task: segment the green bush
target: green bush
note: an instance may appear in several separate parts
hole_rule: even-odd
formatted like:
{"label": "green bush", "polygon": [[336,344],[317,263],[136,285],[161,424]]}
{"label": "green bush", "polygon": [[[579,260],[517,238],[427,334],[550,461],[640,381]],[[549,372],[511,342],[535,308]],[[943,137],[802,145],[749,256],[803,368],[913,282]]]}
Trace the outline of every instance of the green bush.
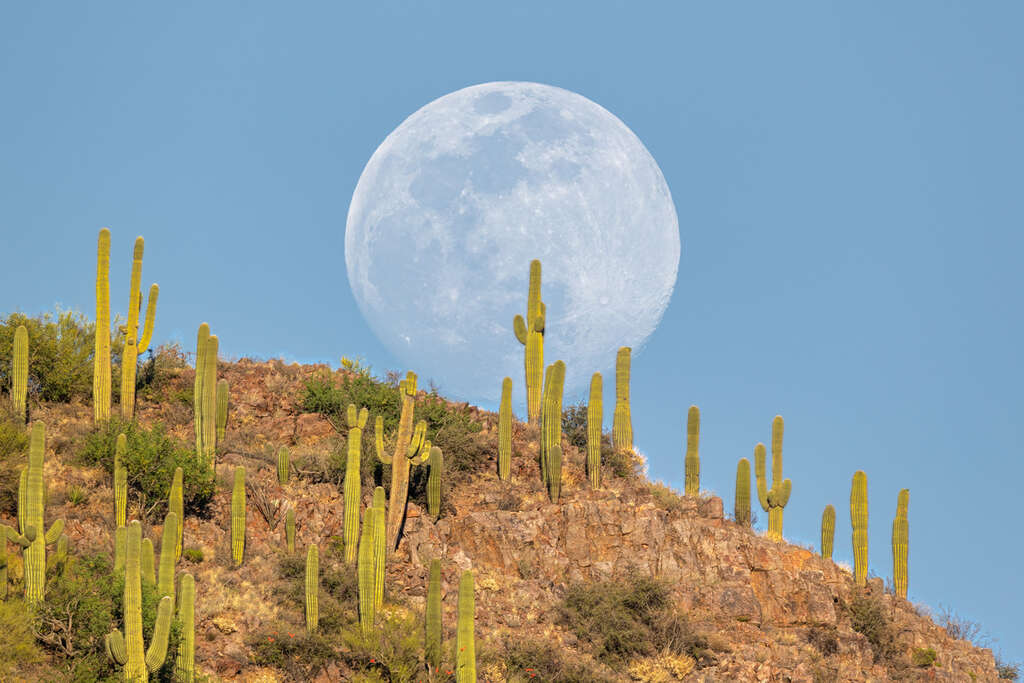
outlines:
{"label": "green bush", "polygon": [[893,631],[883,603],[880,596],[872,593],[857,591],[847,607],[851,623],[851,629],[865,636],[871,645],[875,662],[890,661],[894,660],[899,653],[894,642]]}
{"label": "green bush", "polygon": [[110,422],[87,434],[79,451],[79,460],[84,464],[102,467],[112,474],[117,435],[125,432],[127,439],[127,452],[123,463],[127,469],[129,489],[138,501],[140,510],[155,511],[161,516],[164,512],[175,469],[181,466],[183,470],[183,499],[185,510],[195,513],[202,512],[213,497],[216,488],[213,470],[205,460],[197,455],[193,448],[181,444],[167,434],[162,424],[158,422],[150,428],[112,418]]}
{"label": "green bush", "polygon": [[1000,680],[1009,680],[1014,681],[1018,680],[1020,671],[1020,665],[1004,661],[1000,655],[996,655],[995,660],[998,675]]}
{"label": "green bush", "polygon": [[[637,458],[628,452],[615,450],[610,431],[604,430],[601,437],[601,453],[602,475],[608,474],[619,478],[634,479],[639,476],[641,463]],[[587,453],[587,405],[584,401],[563,410],[562,417],[562,428],[564,438],[582,453]]]}
{"label": "green bush", "polygon": [[30,680],[32,668],[43,660],[43,654],[36,642],[32,629],[32,622],[29,614],[21,600],[15,599],[0,603],[0,680]]}
{"label": "green bush", "polygon": [[[136,391],[139,400],[155,401],[180,399],[179,392],[171,392],[171,384],[178,371],[190,367],[187,356],[178,343],[167,343],[148,351],[146,359],[140,364],[137,373],[137,386]],[[187,402],[190,407],[193,399],[191,383],[187,390]]]}
{"label": "green bush", "polygon": [[560,651],[546,641],[526,640],[519,638],[507,638],[505,644],[504,663],[508,679],[513,681],[520,680],[525,681],[534,680],[549,683],[604,683],[614,681],[588,662],[572,661],[573,653]]}
{"label": "green bush", "polygon": [[914,648],[912,655],[912,662],[915,667],[924,668],[928,668],[936,664],[937,654],[933,648]]}
{"label": "green bush", "polygon": [[26,426],[17,420],[9,417],[0,420],[0,512],[10,516],[17,516],[17,502],[20,471],[27,463],[27,454],[29,439]]}
{"label": "green bush", "polygon": [[282,623],[278,623],[254,633],[247,639],[247,645],[253,650],[253,660],[257,665],[271,667],[287,672],[295,680],[311,680],[334,656],[334,650],[328,639],[319,633],[307,634],[304,628]]}
{"label": "green bush", "polygon": [[183,550],[182,556],[186,560],[193,563],[201,563],[204,559],[204,555],[201,549],[197,548],[187,548]]}

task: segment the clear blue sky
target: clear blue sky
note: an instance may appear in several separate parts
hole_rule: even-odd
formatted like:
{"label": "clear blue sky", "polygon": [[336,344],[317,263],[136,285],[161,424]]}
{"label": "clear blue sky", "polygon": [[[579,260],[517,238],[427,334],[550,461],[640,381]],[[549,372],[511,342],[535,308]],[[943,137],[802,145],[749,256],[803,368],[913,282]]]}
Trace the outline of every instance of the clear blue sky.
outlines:
{"label": "clear blue sky", "polygon": [[93,315],[96,235],[102,225],[113,230],[113,309],[124,313],[132,238],[147,237],[143,281],[161,283],[155,339],[193,345],[198,323],[209,320],[226,355],[329,361],[360,354],[378,371],[403,368],[374,339],[349,294],[343,251],[346,208],[362,168],[381,140],[419,106],[463,86],[495,80],[535,80],[581,93],[616,114],[640,137],[660,165],[676,202],[683,244],[678,283],[663,323],[633,363],[633,415],[637,445],[649,456],[651,476],[681,487],[686,408],[694,402],[702,408],[702,484],[732,502],[735,463],[768,437],[773,415],[786,417],[785,474],[794,481],[784,532],[794,542],[817,544],[820,513],[827,502],[838,508],[836,559],[851,561],[848,498],[852,473],[863,468],[869,477],[871,570],[890,576],[889,530],[899,488],[911,488],[910,598],[937,607],[940,602],[984,625],[1010,660],[1023,660],[1020,521],[1022,383],[1020,314],[1024,161],[1024,5],[1010,2],[796,3],[455,2],[223,3],[6,3],[0,13],[0,218],[4,259],[0,272],[0,311],[43,312],[58,304]]}

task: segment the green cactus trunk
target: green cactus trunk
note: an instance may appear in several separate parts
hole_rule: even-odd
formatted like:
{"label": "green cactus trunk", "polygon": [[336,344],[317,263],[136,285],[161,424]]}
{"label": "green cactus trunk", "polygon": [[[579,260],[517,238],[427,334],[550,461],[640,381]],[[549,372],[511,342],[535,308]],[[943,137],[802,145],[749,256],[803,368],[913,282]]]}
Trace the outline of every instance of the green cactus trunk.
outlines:
{"label": "green cactus trunk", "polygon": [[587,472],[591,488],[595,490],[601,488],[601,443],[603,420],[603,382],[602,375],[596,371],[592,376],[587,411]]}
{"label": "green cactus trunk", "polygon": [[289,509],[286,514],[286,522],[285,526],[286,536],[286,550],[288,555],[292,555],[295,551],[295,514],[294,509]]}
{"label": "green cactus trunk", "polygon": [[633,440],[629,394],[631,353],[631,347],[621,347],[618,351],[616,361],[616,400],[613,418],[613,440],[615,449],[631,451],[633,447]]}
{"label": "green cactus trunk", "polygon": [[245,478],[245,468],[240,466],[235,468],[231,508],[231,542],[233,563],[236,567],[242,564],[244,555],[246,524],[246,501]]}
{"label": "green cactus trunk", "polygon": [[159,595],[175,598],[175,546],[178,534],[179,523],[176,513],[172,511],[166,514],[162,532],[160,558],[159,562],[158,589]]}
{"label": "green cactus trunk", "polygon": [[550,449],[549,460],[549,496],[552,503],[558,503],[560,496],[562,476],[562,449],[560,445],[555,445]]}
{"label": "green cactus trunk", "polygon": [[444,469],[444,461],[441,449],[433,445],[430,450],[429,463],[429,473],[427,486],[428,508],[428,513],[432,519],[436,522],[439,518],[441,511],[441,488]]}
{"label": "green cactus trunk", "polygon": [[735,488],[734,517],[737,523],[743,526],[749,526],[751,521],[750,480],[750,464],[749,460],[745,458],[741,458],[738,463],[737,468]]}
{"label": "green cactus trunk", "polygon": [[542,480],[546,488],[549,482],[548,477],[549,470],[548,461],[548,446],[549,442],[548,431],[549,416],[550,410],[549,403],[551,394],[550,391],[551,381],[554,365],[552,364],[546,368],[544,374],[541,410],[539,420],[540,442],[540,461]]}
{"label": "green cactus trunk", "polygon": [[367,639],[373,631],[375,613],[374,609],[375,559],[373,525],[374,513],[372,507],[364,510],[362,528],[358,552],[357,571],[359,602],[359,616],[362,634]]}
{"label": "green cactus trunk", "polygon": [[512,448],[511,442],[512,430],[512,417],[511,396],[513,385],[511,378],[505,377],[502,384],[502,388],[498,427],[498,475],[500,480],[508,481],[510,477],[511,454]]}
{"label": "green cactus trunk", "polygon": [[94,361],[93,390],[94,424],[98,425],[109,421],[111,404],[111,358],[109,278],[110,232],[108,228],[102,228],[99,233],[97,251],[96,306],[96,324],[94,338]]}
{"label": "green cactus trunk", "polygon": [[25,595],[26,602],[32,607],[43,601],[45,587],[46,545],[55,543],[63,532],[64,520],[57,520],[47,532],[44,525],[45,485],[43,478],[43,465],[45,449],[45,424],[41,421],[35,421],[32,426],[27,469],[23,473],[24,484],[19,491],[19,525],[23,530],[20,535],[13,534],[13,529],[8,532],[8,537],[26,548],[23,552]]}
{"label": "green cactus trunk", "polygon": [[904,599],[907,599],[908,579],[908,564],[909,532],[908,512],[909,500],[909,489],[902,489],[898,495],[897,513],[893,522],[892,537],[893,563],[893,582],[896,595]]}
{"label": "green cactus trunk", "polygon": [[361,454],[361,429],[356,427],[349,430],[347,459],[344,486],[344,539],[345,549],[344,554],[346,563],[351,564],[356,560],[358,546],[361,490],[360,468]]}
{"label": "green cactus trunk", "polygon": [[385,493],[383,487],[376,487],[373,498],[372,515],[373,525],[372,529],[374,580],[373,587],[374,614],[379,613],[382,607],[384,590],[386,562],[386,550]]}
{"label": "green cactus trunk", "polygon": [[769,539],[782,540],[783,524],[783,510],[788,502],[791,492],[791,480],[783,478],[782,448],[784,425],[783,418],[777,415],[773,420],[772,427],[772,479],[771,488],[767,488],[766,475],[766,455],[765,446],[759,442],[755,448],[755,474],[758,497],[763,510],[769,514]]}
{"label": "green cactus trunk", "polygon": [[199,326],[197,336],[195,370],[193,403],[194,427],[196,446],[196,453],[201,456],[205,454],[203,420],[205,414],[204,405],[205,392],[204,387],[206,362],[207,342],[210,335],[210,329],[208,324],[204,322]]}
{"label": "green cactus trunk", "polygon": [[217,433],[216,426],[216,376],[219,346],[218,336],[210,334],[206,339],[203,370],[202,423],[203,433],[202,437],[203,455],[212,468],[215,462],[217,450],[216,437]]}
{"label": "green cactus trunk", "polygon": [[154,547],[150,538],[143,538],[141,542],[141,579],[148,584],[155,586],[157,577],[156,576],[155,553]]}
{"label": "green cactus trunk", "polygon": [[[565,374],[565,363],[559,359],[551,366],[549,378],[546,384],[544,399],[544,412],[542,420],[543,431],[542,458],[542,464],[545,470],[543,477],[553,501],[557,502],[557,498],[561,483],[561,450],[557,453],[558,463],[554,462],[555,455],[554,450],[556,446],[560,446],[562,434],[562,398]],[[557,482],[554,479],[554,471],[557,466],[558,472]]]}
{"label": "green cactus trunk", "polygon": [[126,567],[126,550],[127,528],[123,526],[115,528],[114,541],[114,573],[124,571]]}
{"label": "green cactus trunk", "polygon": [[127,470],[123,463],[127,452],[127,436],[123,433],[118,435],[116,442],[114,466],[114,476],[115,527],[124,527],[126,523],[127,489]]}
{"label": "green cactus trunk", "polygon": [[184,512],[183,511],[183,471],[181,467],[176,467],[173,477],[171,489],[169,495],[168,509],[176,515],[177,519],[176,532],[174,544],[174,557],[176,562],[181,559],[183,540]]}
{"label": "green cactus trunk", "polygon": [[684,463],[685,473],[685,496],[698,497],[700,488],[699,430],[700,426],[700,410],[694,405],[689,408],[687,422],[687,446]]}
{"label": "green cactus trunk", "polygon": [[541,406],[541,382],[544,369],[543,354],[543,342],[545,329],[546,307],[541,300],[541,265],[539,260],[533,259],[530,264],[529,286],[526,319],[519,315],[515,316],[513,322],[514,333],[517,339],[525,348],[525,373],[527,401],[528,424],[537,424],[540,418]]}
{"label": "green cactus trunk", "polygon": [[855,584],[861,587],[865,586],[868,566],[868,512],[867,481],[866,474],[862,471],[858,471],[854,474],[851,489],[851,522],[853,531],[854,570]]}
{"label": "green cactus trunk", "polygon": [[290,471],[290,454],[287,447],[282,447],[278,449],[277,458],[277,473],[279,484],[283,486],[288,483]]}
{"label": "green cactus trunk", "polygon": [[319,575],[318,546],[314,544],[309,546],[307,553],[305,577],[305,612],[307,633],[315,633],[318,627],[318,621],[319,613],[318,609]]}
{"label": "green cactus trunk", "polygon": [[438,673],[441,661],[442,637],[441,573],[440,559],[431,559],[429,574],[425,614],[425,658],[430,672]]}
{"label": "green cactus trunk", "polygon": [[229,382],[225,379],[221,379],[217,382],[216,389],[216,427],[215,431],[216,443],[221,443],[225,436],[228,413],[229,395]]}
{"label": "green cactus trunk", "polygon": [[15,332],[13,343],[13,350],[11,384],[12,410],[15,416],[22,424],[26,423],[27,417],[26,403],[27,393],[27,383],[29,362],[28,353],[28,335],[27,328],[23,325],[19,325]]}
{"label": "green cactus trunk", "polygon": [[830,504],[825,507],[822,515],[821,526],[821,542],[820,549],[821,557],[825,559],[832,559],[833,553],[836,514],[833,506]]}
{"label": "green cactus trunk", "polygon": [[194,683],[195,677],[194,657],[195,653],[195,621],[194,617],[195,587],[194,576],[186,573],[180,578],[180,589],[178,617],[182,627],[174,669],[175,680],[181,683]]}
{"label": "green cactus trunk", "polygon": [[472,573],[467,570],[462,575],[459,588],[457,612],[456,660],[457,664],[456,675],[456,683],[476,683],[476,672],[474,614],[475,610],[474,599],[474,582]]}
{"label": "green cactus trunk", "polygon": [[130,422],[134,417],[135,392],[136,384],[137,358],[147,350],[151,339],[159,289],[156,284],[151,285],[142,334],[139,336],[139,318],[142,303],[141,282],[141,274],[144,245],[142,236],[136,238],[134,249],[130,285],[130,296],[128,312],[128,321],[125,327],[125,340],[122,355],[121,392],[121,418]]}

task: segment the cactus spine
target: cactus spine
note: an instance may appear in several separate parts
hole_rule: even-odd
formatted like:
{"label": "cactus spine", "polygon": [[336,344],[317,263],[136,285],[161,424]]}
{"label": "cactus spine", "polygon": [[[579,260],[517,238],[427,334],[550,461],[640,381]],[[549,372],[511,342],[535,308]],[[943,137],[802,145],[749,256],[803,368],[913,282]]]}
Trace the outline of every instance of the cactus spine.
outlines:
{"label": "cactus spine", "polygon": [[[382,463],[391,465],[392,473],[390,496],[388,506],[386,536],[389,551],[397,548],[399,531],[404,519],[408,491],[410,463],[422,444],[426,425],[423,422],[423,430],[417,429],[415,435],[413,431],[413,418],[417,376],[410,370],[399,386],[402,404],[399,424],[394,453],[391,457],[384,454],[383,449],[382,418],[378,415],[375,425],[376,429],[375,442],[378,458]],[[418,442],[413,438],[418,435]]]}
{"label": "cactus spine", "polygon": [[432,446],[430,450],[429,463],[429,474],[427,486],[428,508],[428,513],[435,522],[439,518],[441,510],[441,484],[444,466],[443,454],[439,447]]}
{"label": "cactus spine", "polygon": [[114,485],[115,519],[116,527],[124,527],[126,523],[127,489],[127,468],[122,464],[127,451],[127,437],[123,433],[118,435],[116,442],[114,465]]}
{"label": "cactus spine", "polygon": [[541,405],[541,382],[544,365],[543,360],[543,342],[545,329],[546,307],[541,300],[541,265],[539,260],[533,259],[530,264],[529,286],[526,319],[519,315],[514,316],[513,325],[516,338],[525,348],[525,368],[528,422],[536,425],[540,417]]}
{"label": "cactus spine", "polygon": [[603,381],[602,376],[598,371],[592,375],[587,412],[587,471],[590,484],[593,489],[599,489],[601,485],[601,445],[603,414]]}
{"label": "cactus spine", "polygon": [[290,467],[290,454],[288,448],[283,446],[278,450],[277,457],[277,474],[279,482],[282,486],[288,483]]}
{"label": "cactus spine", "polygon": [[865,473],[859,470],[853,476],[851,491],[851,521],[853,530],[854,574],[856,584],[861,587],[865,586],[868,564],[868,538],[867,534],[868,517],[867,479]]}
{"label": "cactus spine", "polygon": [[318,615],[319,570],[318,547],[315,543],[308,547],[306,562],[305,579],[305,607],[306,629],[309,634],[315,633],[318,627]]}
{"label": "cactus spine", "polygon": [[141,275],[144,241],[141,236],[136,238],[134,249],[130,286],[130,295],[127,324],[124,329],[125,333],[125,340],[122,357],[121,413],[124,420],[132,420],[134,415],[137,358],[147,350],[151,339],[159,288],[156,284],[151,285],[142,335],[139,337],[139,319],[142,301],[141,284]]}
{"label": "cactus spine", "polygon": [[382,607],[384,590],[386,553],[385,498],[385,493],[383,487],[376,487],[373,494],[372,516],[373,524],[372,528],[374,577],[373,588],[374,615],[379,613]]}
{"label": "cactus spine", "polygon": [[19,506],[18,515],[20,534],[10,527],[6,529],[7,538],[23,547],[25,599],[30,606],[42,602],[45,590],[46,546],[57,542],[63,532],[64,520],[57,520],[44,535],[44,509],[45,487],[43,479],[43,464],[45,448],[45,424],[41,421],[35,421],[32,426],[27,469],[22,474],[23,484],[19,486]]}
{"label": "cactus spine", "polygon": [[184,683],[193,683],[195,674],[194,665],[195,631],[194,607],[195,595],[195,585],[193,576],[187,573],[182,575],[180,583],[178,618],[182,625],[182,630],[177,653],[174,670],[175,680]]}
{"label": "cactus spine", "polygon": [[896,517],[893,522],[892,539],[893,561],[894,565],[893,574],[893,582],[896,595],[906,600],[907,595],[908,579],[908,564],[909,526],[908,519],[909,489],[902,489],[898,495],[898,503]]}
{"label": "cactus spine", "polygon": [[782,446],[784,425],[782,417],[777,415],[773,420],[772,427],[772,484],[770,489],[767,488],[766,477],[766,455],[765,446],[759,442],[755,448],[755,470],[758,498],[763,510],[769,514],[769,538],[781,541],[783,526],[783,510],[789,499],[791,492],[791,480],[782,478],[783,463],[782,456]]}
{"label": "cactus spine", "polygon": [[344,485],[344,556],[346,564],[351,564],[356,561],[359,535],[361,488],[361,475],[360,471],[362,448],[362,431],[367,421],[368,412],[365,407],[359,412],[354,404],[349,404],[347,413],[348,430],[348,447]]}
{"label": "cactus spine", "polygon": [[513,385],[511,378],[505,377],[502,383],[502,390],[499,414],[498,433],[498,477],[503,481],[508,481],[510,477],[512,422],[511,394]]}
{"label": "cactus spine", "polygon": [[182,550],[184,517],[183,506],[183,471],[181,467],[177,467],[174,473],[170,490],[168,507],[169,511],[175,513],[177,520],[176,531],[174,545],[174,557],[176,562],[181,559]]}
{"label": "cactus spine", "polygon": [[216,442],[219,443],[224,439],[228,412],[229,392],[229,384],[226,379],[222,379],[217,382],[216,389],[216,428],[215,430]]}
{"label": "cactus spine", "polygon": [[457,649],[456,658],[457,662],[456,679],[458,683],[476,683],[476,669],[474,627],[474,582],[472,573],[467,570],[462,575],[459,588],[457,612],[458,614],[456,644]]}
{"label": "cactus spine", "polygon": [[149,649],[144,650],[142,619],[140,560],[142,542],[140,524],[136,519],[127,528],[126,570],[123,605],[125,636],[118,629],[107,635],[106,644],[108,656],[117,664],[124,667],[124,679],[132,683],[147,683],[149,674],[157,671],[163,664],[166,657],[173,605],[173,599],[167,596],[161,598],[158,608],[157,618]]}
{"label": "cactus spine", "polygon": [[241,565],[243,561],[245,541],[246,511],[245,468],[240,466],[235,468],[231,508],[231,542],[233,563],[236,567]]}
{"label": "cactus spine", "polygon": [[359,600],[359,616],[362,634],[364,638],[368,638],[373,628],[375,614],[374,609],[374,595],[375,573],[373,522],[374,514],[372,508],[367,508],[363,515],[363,522],[358,552],[357,573]]}
{"label": "cactus spine", "polygon": [[821,526],[821,557],[827,559],[832,559],[834,542],[835,523],[836,515],[834,507],[830,504],[825,507],[822,515]]}
{"label": "cactus spine", "polygon": [[110,230],[103,227],[99,232],[97,252],[96,303],[96,322],[94,338],[94,364],[93,387],[94,423],[99,424],[109,420],[111,403],[111,356],[109,286]]}
{"label": "cactus spine", "polygon": [[286,531],[286,550],[289,555],[295,554],[295,514],[294,509],[289,509],[286,514],[285,533]]}
{"label": "cactus spine", "polygon": [[173,602],[175,595],[175,546],[178,533],[178,518],[175,512],[171,511],[166,514],[162,532],[158,582],[158,592],[160,596],[170,596]]}
{"label": "cactus spine", "polygon": [[441,565],[439,559],[433,558],[430,564],[425,613],[425,658],[430,671],[437,672],[440,666],[442,642],[441,576]]}
{"label": "cactus spine", "polygon": [[741,458],[738,463],[737,467],[735,493],[734,516],[736,522],[744,526],[749,526],[751,519],[750,496],[750,464],[749,460],[745,458]]}
{"label": "cactus spine", "polygon": [[23,325],[19,325],[15,333],[13,342],[12,381],[11,395],[14,414],[23,425],[26,421],[27,416],[26,407],[28,367],[29,363],[28,354],[28,335],[27,328]]}
{"label": "cactus spine", "polygon": [[685,495],[695,497],[699,496],[700,481],[699,437],[700,421],[700,412],[697,406],[693,405],[688,409],[687,426],[687,447],[684,464],[685,472]]}

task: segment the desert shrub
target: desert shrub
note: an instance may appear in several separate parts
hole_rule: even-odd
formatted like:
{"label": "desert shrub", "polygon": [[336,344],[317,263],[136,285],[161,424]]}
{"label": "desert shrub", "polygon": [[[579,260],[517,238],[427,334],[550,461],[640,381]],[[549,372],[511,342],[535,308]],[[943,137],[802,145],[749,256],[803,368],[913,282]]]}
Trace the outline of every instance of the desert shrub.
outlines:
{"label": "desert shrub", "polygon": [[180,443],[167,434],[162,424],[158,422],[149,428],[112,418],[108,424],[99,427],[85,436],[77,458],[84,464],[102,467],[112,474],[117,435],[125,432],[127,439],[127,452],[123,463],[127,469],[129,489],[139,504],[139,509],[149,513],[154,512],[163,515],[175,468],[183,468],[183,499],[185,510],[195,513],[202,512],[215,493],[214,473],[210,465],[191,448]]}
{"label": "desert shrub", "polygon": [[602,683],[616,680],[609,677],[592,664],[584,661],[574,661],[574,653],[554,649],[549,641],[527,640],[520,638],[507,638],[505,642],[504,665],[509,680],[535,680],[553,683]]}
{"label": "desert shrub", "polygon": [[88,495],[84,487],[80,485],[72,485],[66,489],[66,496],[67,502],[74,506],[77,506],[87,501]]}
{"label": "desert shrub", "polygon": [[188,561],[197,564],[203,562],[204,558],[204,554],[200,548],[185,548],[182,553],[183,558]]}
{"label": "desert shrub", "polygon": [[366,407],[370,414],[370,420],[367,426],[371,432],[374,418],[378,415],[383,417],[385,430],[389,432],[397,427],[401,409],[401,400],[396,387],[375,378],[371,375],[368,368],[357,367],[355,371],[344,373],[336,385],[330,373],[323,373],[306,381],[300,400],[300,408],[305,412],[319,413],[327,418],[338,432],[347,433],[347,407],[352,402],[359,408]]}
{"label": "desert shrub", "polygon": [[864,592],[856,592],[847,607],[851,622],[851,629],[865,636],[871,645],[875,662],[892,661],[897,656],[897,649],[894,640],[894,633],[880,596]]}
{"label": "desert shrub", "polygon": [[940,611],[936,621],[953,638],[970,642],[977,647],[990,647],[992,642],[991,636],[985,632],[980,624],[963,617],[948,607],[940,605]]}
{"label": "desert shrub", "polygon": [[270,626],[254,633],[247,640],[247,645],[253,650],[253,660],[257,665],[272,667],[286,672],[295,680],[311,680],[334,656],[334,650],[327,638],[320,633],[308,634],[303,627],[280,623]]}
{"label": "desert shrub", "polygon": [[0,512],[12,516],[17,514],[17,495],[21,468],[27,464],[27,454],[29,439],[25,425],[11,417],[0,418]]}
{"label": "desert shrub", "polygon": [[911,659],[914,666],[921,668],[927,668],[933,666],[936,662],[937,658],[937,654],[933,648],[914,648]]}
{"label": "desert shrub", "polygon": [[995,662],[998,676],[1000,680],[1009,680],[1014,681],[1018,680],[1020,671],[1020,666],[1021,665],[1005,661],[1000,655],[996,655]]}
{"label": "desert shrub", "polygon": [[651,483],[648,488],[654,503],[659,508],[672,512],[683,510],[685,506],[684,500],[684,496],[660,481]]}
{"label": "desert shrub", "polygon": [[836,654],[839,650],[837,630],[834,626],[826,625],[814,625],[807,630],[806,637],[807,642],[819,652],[823,656],[827,657]]}
{"label": "desert shrub", "polygon": [[[422,616],[406,609],[387,605],[379,616],[372,636],[368,639],[364,638],[358,624],[354,621],[341,632],[341,641],[345,645],[341,658],[362,677],[354,680],[407,682],[420,681],[426,666],[424,657]],[[478,654],[478,668],[482,659]]]}
{"label": "desert shrub", "polygon": [[[137,383],[136,392],[139,399],[150,401],[165,399],[180,399],[179,395],[171,393],[172,383],[178,371],[190,367],[187,356],[178,343],[169,343],[161,345],[155,349],[149,349],[146,358],[140,365],[137,371]],[[192,404],[192,386],[187,389],[188,405]]]}
{"label": "desert shrub", "polygon": [[[610,431],[604,430],[601,437],[601,453],[602,475],[608,474],[620,478],[634,479],[638,476],[641,463],[637,458],[628,452],[615,450]],[[582,453],[587,453],[587,404],[582,402],[576,405],[565,408],[562,414],[562,422],[563,438],[573,445]]]}
{"label": "desert shrub", "polygon": [[32,629],[30,614],[20,600],[9,600],[5,602],[0,601],[0,680],[30,680],[25,677],[32,667],[43,661],[43,654],[36,642]]}

